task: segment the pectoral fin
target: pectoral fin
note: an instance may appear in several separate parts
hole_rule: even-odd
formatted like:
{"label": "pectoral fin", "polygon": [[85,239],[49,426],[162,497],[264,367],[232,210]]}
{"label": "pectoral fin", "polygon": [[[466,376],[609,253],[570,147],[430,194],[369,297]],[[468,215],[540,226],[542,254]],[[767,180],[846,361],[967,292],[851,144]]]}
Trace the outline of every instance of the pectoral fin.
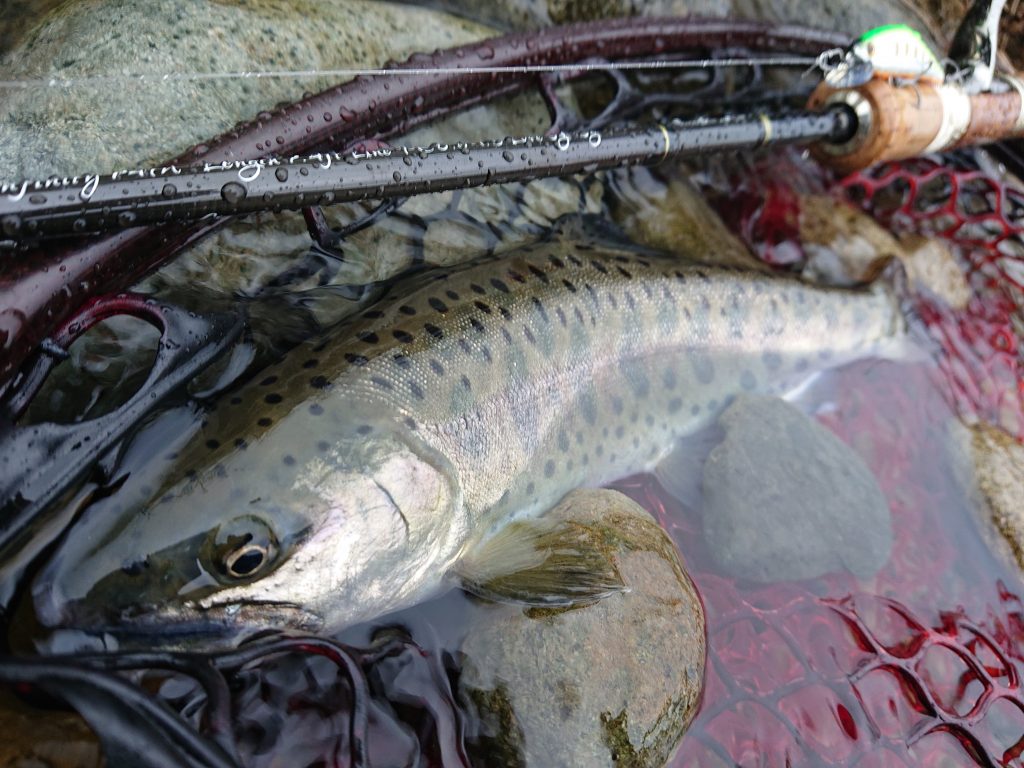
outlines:
{"label": "pectoral fin", "polygon": [[613,558],[615,549],[605,539],[599,527],[573,521],[540,519],[514,522],[476,547],[464,557],[456,571],[467,591],[492,601],[521,603],[525,605],[571,607],[591,603],[626,589]]}
{"label": "pectoral fin", "polygon": [[668,493],[688,508],[699,509],[702,499],[702,478],[705,461],[713,448],[720,443],[724,436],[724,432],[717,424],[713,424],[692,435],[680,439],[654,470],[654,474]]}

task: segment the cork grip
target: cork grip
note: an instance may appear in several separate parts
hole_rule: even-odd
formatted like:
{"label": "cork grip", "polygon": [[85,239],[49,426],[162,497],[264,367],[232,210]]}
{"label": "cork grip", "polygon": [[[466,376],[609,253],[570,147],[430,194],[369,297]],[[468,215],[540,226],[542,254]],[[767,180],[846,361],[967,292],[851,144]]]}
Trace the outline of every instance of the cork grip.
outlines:
{"label": "cork grip", "polygon": [[986,93],[968,97],[956,88],[919,83],[914,85],[894,85],[881,78],[854,89],[835,90],[822,83],[811,95],[808,105],[813,110],[838,101],[848,103],[858,115],[859,126],[856,135],[843,145],[820,143],[812,150],[816,159],[842,173],[848,173],[882,162],[902,159],[950,148],[1024,135],[1021,94],[1017,89],[998,94]]}

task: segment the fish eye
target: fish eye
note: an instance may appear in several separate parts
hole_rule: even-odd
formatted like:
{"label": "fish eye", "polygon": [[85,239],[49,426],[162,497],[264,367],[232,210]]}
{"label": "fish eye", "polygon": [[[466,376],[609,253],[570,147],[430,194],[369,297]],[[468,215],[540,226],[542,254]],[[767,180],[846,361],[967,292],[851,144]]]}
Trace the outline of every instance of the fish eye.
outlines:
{"label": "fish eye", "polygon": [[278,541],[272,530],[262,521],[256,517],[245,516],[229,521],[215,530],[209,542],[207,557],[215,572],[222,580],[231,581],[251,578],[264,571],[274,562],[278,553]]}
{"label": "fish eye", "polygon": [[224,560],[224,569],[227,575],[237,578],[243,578],[253,575],[267,562],[269,553],[266,547],[255,544],[247,544],[229,553]]}

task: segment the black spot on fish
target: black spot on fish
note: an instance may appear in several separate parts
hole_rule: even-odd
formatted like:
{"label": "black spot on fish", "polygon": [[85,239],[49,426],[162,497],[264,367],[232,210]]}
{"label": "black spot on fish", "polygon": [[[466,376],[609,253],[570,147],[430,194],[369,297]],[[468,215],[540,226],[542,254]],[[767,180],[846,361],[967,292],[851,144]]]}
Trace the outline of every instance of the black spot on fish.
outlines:
{"label": "black spot on fish", "polygon": [[563,279],[562,282],[565,287],[572,293],[576,293],[578,290],[574,283],[567,279]]}
{"label": "black spot on fish", "polygon": [[668,404],[667,408],[669,413],[675,413],[679,411],[682,406],[682,402],[681,398],[676,397],[671,399]]}
{"label": "black spot on fish", "polygon": [[412,361],[410,357],[403,353],[397,353],[393,355],[392,359],[395,364],[404,369],[408,369],[412,365]]}
{"label": "black spot on fish", "polygon": [[282,462],[287,466],[295,466],[296,460],[292,455],[287,454],[282,458]]}
{"label": "black spot on fish", "polygon": [[414,307],[407,305],[401,305],[398,309],[400,313],[408,316],[412,316],[416,315],[416,311]]}
{"label": "black spot on fish", "polygon": [[197,475],[197,471],[194,469],[190,469],[185,472],[185,477],[190,480],[195,479]]}
{"label": "black spot on fish", "polygon": [[238,405],[242,403],[242,398],[238,396],[235,396],[230,399],[230,404],[234,405]]}
{"label": "black spot on fish", "polygon": [[362,316],[367,319],[378,319],[382,317],[383,313],[378,310],[369,310],[364,312]]}
{"label": "black spot on fish", "polygon": [[418,425],[416,421],[411,417],[405,417],[403,422],[407,428],[414,431],[418,429]]}
{"label": "black spot on fish", "polygon": [[462,385],[467,391],[471,389],[471,383],[469,379],[466,375],[462,375],[460,380]]}
{"label": "black spot on fish", "polygon": [[612,309],[614,310],[618,308],[618,303],[613,293],[609,292],[608,297],[608,301]]}
{"label": "black spot on fish", "polygon": [[580,259],[568,253],[567,258],[570,263],[577,267],[582,267],[583,263]]}
{"label": "black spot on fish", "polygon": [[768,370],[774,371],[779,369],[782,364],[782,358],[780,354],[770,351],[765,351],[762,356],[763,363]]}
{"label": "black spot on fish", "polygon": [[472,347],[464,337],[460,337],[458,341],[461,350],[466,354],[470,354],[472,350]]}
{"label": "black spot on fish", "polygon": [[532,297],[532,303],[534,307],[537,311],[541,318],[545,323],[549,322],[549,318],[541,300],[537,297]]}
{"label": "black spot on fish", "polygon": [[268,386],[272,385],[278,381],[278,377],[276,375],[272,375],[265,378],[259,382],[260,386]]}
{"label": "black spot on fish", "polygon": [[626,291],[624,295],[628,306],[631,311],[636,309],[636,301],[631,292]]}
{"label": "black spot on fish", "polygon": [[574,315],[577,321],[582,324],[584,323],[584,319],[583,315],[581,311],[578,307],[574,307]]}
{"label": "black spot on fish", "polygon": [[647,299],[653,299],[653,291],[650,285],[646,283],[642,283],[642,289]]}
{"label": "black spot on fish", "polygon": [[330,448],[330,444],[326,441],[317,441],[316,446],[317,450],[321,452],[327,452]]}
{"label": "black spot on fish", "polygon": [[446,313],[449,308],[443,301],[436,297],[431,297],[428,299],[428,303],[431,308],[440,313]]}
{"label": "black spot on fish", "polygon": [[310,386],[317,389],[324,389],[329,386],[329,382],[327,378],[322,375],[311,377],[310,382]]}
{"label": "black spot on fish", "polygon": [[233,443],[236,448],[243,450],[247,449],[247,442],[242,438],[236,438]]}
{"label": "black spot on fish", "polygon": [[302,367],[306,369],[311,369],[317,367],[319,364],[319,360],[316,358],[310,358],[303,362]]}
{"label": "black spot on fish", "polygon": [[689,356],[698,381],[703,384],[709,384],[714,380],[715,376],[714,364],[711,358],[706,352],[700,351],[696,351]]}
{"label": "black spot on fish", "polygon": [[374,385],[381,389],[388,390],[392,390],[393,388],[390,382],[383,378],[378,376],[374,376],[369,379]]}
{"label": "black spot on fish", "polygon": [[442,329],[432,324],[428,323],[424,325],[424,329],[428,334],[434,338],[439,340],[444,337],[444,333]]}
{"label": "black spot on fish", "polygon": [[503,337],[508,344],[511,344],[513,340],[512,336],[506,328],[502,327],[500,330]]}
{"label": "black spot on fish", "polygon": [[579,403],[582,415],[587,423],[591,425],[595,424],[597,417],[597,409],[594,397],[591,393],[587,392],[580,397]]}
{"label": "black spot on fish", "polygon": [[569,450],[570,444],[568,435],[564,429],[559,431],[558,435],[557,442],[559,448],[562,452],[566,452]]}
{"label": "black spot on fish", "polygon": [[483,287],[474,283],[469,286],[473,292],[483,296],[487,292]]}
{"label": "black spot on fish", "polygon": [[499,306],[499,312],[503,319],[507,320],[511,319],[512,315],[511,311],[507,307],[503,306]]}
{"label": "black spot on fish", "polygon": [[618,396],[612,396],[611,401],[612,409],[615,414],[619,415],[623,412],[624,404],[622,398]]}
{"label": "black spot on fish", "polygon": [[348,363],[361,367],[367,364],[370,360],[366,356],[350,353],[345,353],[344,358]]}
{"label": "black spot on fish", "polygon": [[483,345],[481,349],[481,353],[486,363],[490,364],[492,361],[492,353],[487,345]]}
{"label": "black spot on fish", "polygon": [[525,283],[525,278],[519,273],[515,271],[510,269],[507,273],[510,278],[514,281],[520,283]]}
{"label": "black spot on fish", "polygon": [[429,362],[430,367],[435,374],[439,376],[443,376],[445,372],[443,365],[436,359],[431,359]]}
{"label": "black spot on fish", "polygon": [[535,491],[535,483],[531,481],[527,484],[526,491],[527,495],[532,495]]}
{"label": "black spot on fish", "polygon": [[369,344],[375,344],[379,342],[379,337],[375,332],[364,331],[357,333],[357,337],[359,340]]}
{"label": "black spot on fish", "polygon": [[356,430],[358,434],[364,436],[369,434],[373,431],[373,427],[370,425],[360,425]]}
{"label": "black spot on fish", "polygon": [[544,470],[544,475],[546,478],[550,478],[553,476],[555,469],[555,462],[550,459],[545,463]]}
{"label": "black spot on fish", "polygon": [[598,271],[603,274],[608,274],[608,270],[603,263],[595,259],[591,261],[592,266]]}
{"label": "black spot on fish", "polygon": [[283,399],[281,395],[277,393],[269,393],[264,397],[264,401],[268,404],[276,404],[281,403]]}
{"label": "black spot on fish", "polygon": [[395,329],[392,334],[395,339],[402,343],[407,344],[413,343],[414,339],[413,335],[401,329]]}
{"label": "black spot on fish", "polygon": [[740,384],[743,389],[747,391],[753,390],[757,384],[755,375],[749,370],[744,370],[740,377]]}
{"label": "black spot on fish", "polygon": [[445,291],[447,298],[453,301],[458,301],[460,298],[459,294],[453,290],[449,289]]}
{"label": "black spot on fish", "polygon": [[565,327],[567,322],[565,313],[560,306],[556,310],[556,316],[558,319],[561,326]]}
{"label": "black spot on fish", "polygon": [[485,331],[485,325],[475,318],[471,317],[469,322],[472,327],[477,331],[481,333]]}
{"label": "black spot on fish", "polygon": [[267,417],[263,417],[258,420],[257,423],[260,426],[265,428],[271,426],[273,422],[271,418]]}
{"label": "black spot on fish", "polygon": [[323,415],[324,411],[323,407],[317,403],[312,403],[308,408],[309,413],[316,416]]}
{"label": "black spot on fish", "polygon": [[599,298],[597,293],[593,286],[589,283],[585,283],[584,286],[585,290],[587,291],[596,307],[600,305]]}
{"label": "black spot on fish", "polygon": [[536,339],[529,326],[524,326],[524,335],[527,340],[532,344],[536,344]]}
{"label": "black spot on fish", "polygon": [[561,259],[553,255],[549,257],[550,263],[558,269],[562,269],[565,268],[565,263]]}
{"label": "black spot on fish", "polygon": [[205,444],[208,449],[213,450],[219,448],[220,444],[218,440],[214,439],[208,439]]}
{"label": "black spot on fish", "polygon": [[619,273],[624,277],[628,279],[632,279],[633,275],[629,271],[622,267],[617,265],[616,268]]}
{"label": "black spot on fish", "polygon": [[491,308],[488,304],[479,300],[474,301],[474,305],[479,309],[487,314],[491,314],[493,310]]}
{"label": "black spot on fish", "polygon": [[530,272],[545,284],[549,284],[550,280],[546,272],[537,267],[531,264],[528,268]]}
{"label": "black spot on fish", "polygon": [[620,425],[615,428],[615,437],[618,439],[622,439],[624,435],[625,431],[624,426]]}
{"label": "black spot on fish", "polygon": [[416,381],[409,381],[409,388],[412,394],[418,399],[422,400],[426,397],[423,390]]}
{"label": "black spot on fish", "polygon": [[498,290],[503,293],[509,293],[510,291],[507,285],[502,281],[496,278],[492,278],[490,281],[491,285]]}

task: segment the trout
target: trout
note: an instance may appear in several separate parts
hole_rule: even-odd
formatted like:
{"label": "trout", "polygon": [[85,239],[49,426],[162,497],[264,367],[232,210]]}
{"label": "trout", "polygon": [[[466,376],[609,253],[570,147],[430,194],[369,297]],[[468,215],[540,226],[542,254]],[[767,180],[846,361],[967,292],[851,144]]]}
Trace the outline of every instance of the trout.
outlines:
{"label": "trout", "polygon": [[688,437],[709,426],[738,392],[785,393],[815,373],[868,356],[897,356],[906,338],[903,315],[892,292],[820,289],[793,279],[701,265],[641,249],[548,242],[397,285],[384,299],[325,338],[308,341],[217,404],[201,431],[168,464],[163,485],[143,505],[118,505],[116,494],[91,506],[32,585],[36,613],[44,626],[149,633],[164,640],[178,635],[227,636],[270,627],[329,632],[422,601],[454,577],[479,594],[534,604],[564,604],[599,599],[621,587],[618,576],[584,532],[545,525],[543,514],[574,488],[605,484],[630,474],[657,470],[671,478]]}

